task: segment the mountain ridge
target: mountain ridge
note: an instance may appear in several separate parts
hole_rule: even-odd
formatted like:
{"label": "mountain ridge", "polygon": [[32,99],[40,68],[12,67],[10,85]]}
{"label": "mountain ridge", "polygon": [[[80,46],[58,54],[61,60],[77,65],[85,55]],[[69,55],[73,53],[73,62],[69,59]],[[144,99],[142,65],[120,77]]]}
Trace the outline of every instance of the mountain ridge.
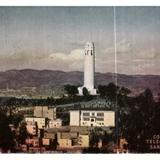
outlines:
{"label": "mountain ridge", "polygon": [[[0,89],[6,89],[7,87],[11,89],[19,89],[23,87],[36,87],[38,88],[44,86],[62,86],[68,84],[81,86],[83,83],[83,72],[79,71],[70,71],[68,72],[56,70],[51,70],[43,69],[45,70],[27,69],[23,69],[21,70],[15,69],[11,70],[3,71],[0,72]],[[123,86],[128,88],[132,90],[134,93],[138,93],[143,90],[147,88],[149,88],[154,92],[152,93],[156,94],[160,92],[160,75],[133,75],[117,74],[109,72],[105,73],[96,72],[95,75],[95,86],[102,85],[106,85],[111,82],[115,82],[115,76],[117,76],[117,81],[119,86]]]}

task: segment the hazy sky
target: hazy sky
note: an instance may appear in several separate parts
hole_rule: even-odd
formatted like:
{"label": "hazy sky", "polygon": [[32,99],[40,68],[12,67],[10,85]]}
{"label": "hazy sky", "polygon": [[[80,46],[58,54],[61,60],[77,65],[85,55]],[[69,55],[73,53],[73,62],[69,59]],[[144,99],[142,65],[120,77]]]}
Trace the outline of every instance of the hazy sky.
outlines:
{"label": "hazy sky", "polygon": [[[96,71],[101,72],[114,72],[115,68],[114,41],[114,24],[113,7],[0,7],[0,70],[32,68],[37,69],[46,69],[70,71],[76,70],[81,71],[83,70],[83,52],[84,46],[87,41],[92,41],[95,43],[96,51]],[[130,74],[160,74],[160,7],[118,7],[116,10],[117,32],[117,67],[119,73]]]}

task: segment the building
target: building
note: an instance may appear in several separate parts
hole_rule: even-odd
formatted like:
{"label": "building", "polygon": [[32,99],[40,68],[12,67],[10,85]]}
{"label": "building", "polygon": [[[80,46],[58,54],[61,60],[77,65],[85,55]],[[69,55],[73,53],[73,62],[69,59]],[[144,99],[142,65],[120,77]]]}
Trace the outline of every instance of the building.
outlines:
{"label": "building", "polygon": [[70,132],[75,133],[79,133],[81,135],[88,135],[92,129],[92,127],[88,126],[90,127],[86,126],[70,126]]}
{"label": "building", "polygon": [[27,145],[34,147],[38,147],[39,145],[39,139],[37,138],[27,138],[25,142]]}
{"label": "building", "polygon": [[70,110],[70,126],[80,126],[80,111],[76,110],[72,110],[71,112]]}
{"label": "building", "polygon": [[31,135],[37,135],[37,122],[33,121],[27,121],[27,125],[26,126],[27,132]]}
{"label": "building", "polygon": [[80,134],[78,138],[78,142],[81,147],[87,147],[85,148],[89,147],[89,135],[88,134],[84,135]]}
{"label": "building", "polygon": [[60,119],[53,119],[55,120],[50,120],[48,124],[48,128],[60,128],[62,125],[62,120]]}
{"label": "building", "polygon": [[46,138],[43,138],[42,141],[42,145],[47,146],[49,146],[51,144],[51,140]]}
{"label": "building", "polygon": [[70,111],[70,126],[88,126],[95,127],[93,126],[99,127],[97,126],[102,127],[115,127],[115,112],[113,111],[97,110],[72,110],[74,111]]}
{"label": "building", "polygon": [[34,111],[34,117],[42,117],[47,118],[51,120],[56,119],[56,108],[54,107],[55,108],[50,108],[47,106],[35,106]]}
{"label": "building", "polygon": [[72,140],[70,139],[64,138],[66,139],[62,138],[64,139],[60,139],[59,138],[58,143],[59,146],[57,147],[62,148],[72,148]]}
{"label": "building", "polygon": [[36,122],[37,124],[38,129],[44,129],[46,126],[46,118],[38,117],[25,117],[25,119],[26,123],[30,122],[34,122],[32,123]]}
{"label": "building", "polygon": [[56,138],[56,133],[52,132],[44,132],[44,139],[51,139],[52,140]]}
{"label": "building", "polygon": [[96,94],[96,89],[94,87],[94,81],[95,65],[95,49],[94,44],[93,42],[89,42],[87,43],[86,43],[85,47],[85,51],[84,66],[84,84],[83,86],[78,88],[79,94],[82,95],[83,95],[83,89],[84,87],[88,90],[91,95],[96,95],[97,93]]}

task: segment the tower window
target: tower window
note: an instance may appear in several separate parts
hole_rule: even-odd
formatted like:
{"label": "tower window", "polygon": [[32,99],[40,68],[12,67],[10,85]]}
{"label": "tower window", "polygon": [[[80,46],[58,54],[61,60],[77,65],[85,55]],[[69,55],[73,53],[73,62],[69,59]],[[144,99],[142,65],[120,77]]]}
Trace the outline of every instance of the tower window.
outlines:
{"label": "tower window", "polygon": [[91,55],[93,55],[92,49],[91,51]]}

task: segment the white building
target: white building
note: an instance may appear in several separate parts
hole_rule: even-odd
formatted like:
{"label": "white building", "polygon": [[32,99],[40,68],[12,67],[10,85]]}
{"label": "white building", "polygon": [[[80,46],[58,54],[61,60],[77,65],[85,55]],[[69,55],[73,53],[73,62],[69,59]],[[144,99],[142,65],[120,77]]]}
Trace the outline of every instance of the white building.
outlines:
{"label": "white building", "polygon": [[56,108],[50,108],[47,106],[35,106],[34,111],[34,117],[40,117],[47,118],[53,120],[51,119],[56,119]]}
{"label": "white building", "polygon": [[72,110],[71,112],[70,110],[70,126],[80,126],[80,111],[76,110]]}
{"label": "white building", "polygon": [[85,51],[84,66],[84,84],[83,86],[78,88],[79,94],[82,95],[83,95],[83,89],[84,87],[87,88],[87,89],[91,95],[96,95],[97,93],[96,94],[96,89],[94,89],[94,81],[95,65],[95,49],[94,44],[93,42],[90,42],[86,43],[85,47]]}
{"label": "white building", "polygon": [[99,126],[111,127],[115,127],[115,112],[113,111],[96,110],[80,110],[82,111],[76,110],[72,110],[74,111],[70,111],[70,126],[97,126],[101,127]]}
{"label": "white building", "polygon": [[34,123],[35,121],[37,123],[38,129],[42,129],[46,127],[46,118],[38,117],[25,117],[25,119],[26,123],[30,122]]}
{"label": "white building", "polygon": [[60,128],[62,125],[62,120],[60,119],[53,119],[55,120],[50,120],[48,124],[48,128]]}

